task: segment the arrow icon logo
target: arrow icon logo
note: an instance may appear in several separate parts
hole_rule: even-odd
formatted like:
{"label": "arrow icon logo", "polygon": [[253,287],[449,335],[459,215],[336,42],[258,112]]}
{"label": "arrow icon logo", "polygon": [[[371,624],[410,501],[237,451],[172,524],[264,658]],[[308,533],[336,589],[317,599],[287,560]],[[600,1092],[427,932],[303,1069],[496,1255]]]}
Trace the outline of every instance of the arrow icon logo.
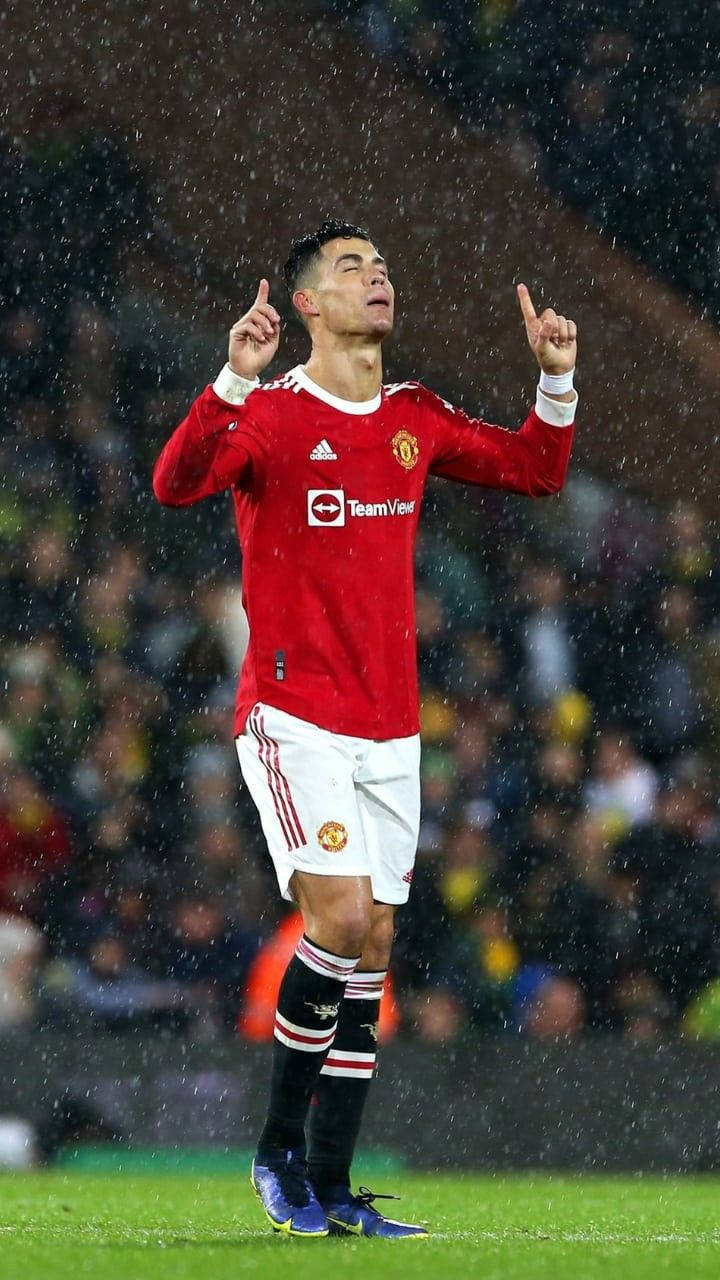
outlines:
{"label": "arrow icon logo", "polygon": [[343,490],[308,490],[308,525],[313,526],[326,525],[345,526],[345,495]]}

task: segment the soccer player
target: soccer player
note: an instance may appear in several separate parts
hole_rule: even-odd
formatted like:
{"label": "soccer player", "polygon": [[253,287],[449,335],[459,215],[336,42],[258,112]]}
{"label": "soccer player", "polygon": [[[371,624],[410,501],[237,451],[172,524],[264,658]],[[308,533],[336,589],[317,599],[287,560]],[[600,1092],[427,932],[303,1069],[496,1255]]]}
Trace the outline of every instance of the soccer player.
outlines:
{"label": "soccer player", "polygon": [[228,362],[170,438],[154,467],[154,490],[159,502],[181,507],[228,488],[232,495],[243,560],[243,589],[251,636],[238,687],[235,730],[241,772],[256,804],[283,897],[299,904],[305,930],[282,981],[277,1008],[269,1105],[252,1170],[252,1183],[274,1228],[295,1236],[325,1236],[328,1232],[403,1238],[426,1235],[425,1227],[391,1221],[375,1210],[372,1193],[351,1191],[350,1165],[375,1064],[379,1006],[391,951],[394,910],[409,897],[419,824],[419,735],[413,587],[413,547],[427,475],[539,497],[559,492],[564,482],[574,433],[576,325],[550,309],[537,316],[525,285],[517,286],[527,339],[542,371],[535,403],[518,432],[470,418],[416,382],[382,385],[382,344],[393,328],[394,294],[386,263],[365,230],[331,220],[293,245],[284,273],[293,304],[311,339],[308,363],[261,385],[258,377],[278,351],[281,325],[263,279],[252,307],[230,330]]}

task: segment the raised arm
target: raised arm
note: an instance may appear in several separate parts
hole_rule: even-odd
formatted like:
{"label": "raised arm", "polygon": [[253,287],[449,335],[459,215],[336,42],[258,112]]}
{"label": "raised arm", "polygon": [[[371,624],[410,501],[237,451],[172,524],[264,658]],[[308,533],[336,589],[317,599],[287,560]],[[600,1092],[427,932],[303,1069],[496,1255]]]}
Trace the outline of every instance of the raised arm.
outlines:
{"label": "raised arm", "polygon": [[572,404],[578,398],[572,387],[572,376],[575,368],[577,355],[577,327],[574,321],[569,320],[547,307],[538,318],[526,285],[520,283],[517,287],[517,294],[525,326],[528,343],[541,369],[540,387],[551,399]]}
{"label": "raised arm", "polygon": [[166,505],[184,506],[235,485],[248,488],[259,480],[264,460],[264,433],[251,404],[244,404],[258,384],[258,374],[275,355],[279,343],[280,317],[268,301],[269,285],[262,279],[253,307],[230,329],[228,362],[212,386],[207,387],[197,399],[160,454],[153,472],[153,489],[158,501]]}
{"label": "raised arm", "polygon": [[526,286],[518,285],[518,295],[529,345],[539,363],[541,374],[535,404],[519,431],[512,431],[468,416],[433,396],[432,410],[435,421],[435,450],[430,469],[434,475],[537,497],[557,493],[564,484],[571,450],[577,395],[572,385],[577,349],[577,328],[573,322],[549,309],[537,316]]}

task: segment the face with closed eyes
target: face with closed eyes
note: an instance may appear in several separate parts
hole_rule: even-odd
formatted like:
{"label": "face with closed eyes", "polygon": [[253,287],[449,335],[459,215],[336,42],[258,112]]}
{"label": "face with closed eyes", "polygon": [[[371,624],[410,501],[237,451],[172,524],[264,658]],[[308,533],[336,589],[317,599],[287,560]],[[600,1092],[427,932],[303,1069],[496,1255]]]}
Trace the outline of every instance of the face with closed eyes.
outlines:
{"label": "face with closed eyes", "polygon": [[333,334],[381,340],[392,331],[394,314],[394,289],[390,282],[386,263],[372,244],[360,238],[336,238],[324,244],[293,295],[293,303],[304,319],[311,334],[321,329]]}

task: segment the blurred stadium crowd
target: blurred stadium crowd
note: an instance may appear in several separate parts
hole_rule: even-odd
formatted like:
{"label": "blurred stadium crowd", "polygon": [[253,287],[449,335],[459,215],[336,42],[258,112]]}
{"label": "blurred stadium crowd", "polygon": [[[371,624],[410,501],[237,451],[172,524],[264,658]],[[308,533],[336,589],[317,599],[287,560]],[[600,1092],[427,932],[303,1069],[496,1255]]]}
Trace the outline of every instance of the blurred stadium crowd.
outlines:
{"label": "blurred stadium crowd", "polygon": [[[147,354],[122,323],[121,265],[146,216],[143,182],[122,150],[86,130],[75,102],[51,95],[23,154],[15,157],[22,193],[3,222],[0,372],[6,409],[0,452],[5,479],[0,506],[0,1025],[192,1026],[194,1036],[268,1033],[258,1009],[295,923],[284,919],[251,805],[242,791],[230,734],[235,678],[246,637],[230,509],[222,498],[180,513],[160,509],[150,495],[151,463],[193,394],[181,380],[149,375]],[[418,641],[423,703],[423,814],[418,865],[410,905],[400,915],[393,979],[395,1008],[387,1026],[442,1043],[469,1028],[541,1039],[602,1030],[650,1041],[678,1034],[720,1036],[720,815],[718,811],[720,688],[720,601],[715,525],[689,500],[663,511],[576,474],[560,500],[536,504],[432,484],[418,550]]]}
{"label": "blurred stadium crowd", "polygon": [[599,227],[680,288],[694,296],[713,317],[720,316],[720,11],[702,0],[689,0],[682,5],[658,5],[656,0],[591,0],[571,8],[556,0],[327,0],[380,55],[399,58],[458,109],[467,123],[505,135],[513,146],[523,145],[543,180]]}

